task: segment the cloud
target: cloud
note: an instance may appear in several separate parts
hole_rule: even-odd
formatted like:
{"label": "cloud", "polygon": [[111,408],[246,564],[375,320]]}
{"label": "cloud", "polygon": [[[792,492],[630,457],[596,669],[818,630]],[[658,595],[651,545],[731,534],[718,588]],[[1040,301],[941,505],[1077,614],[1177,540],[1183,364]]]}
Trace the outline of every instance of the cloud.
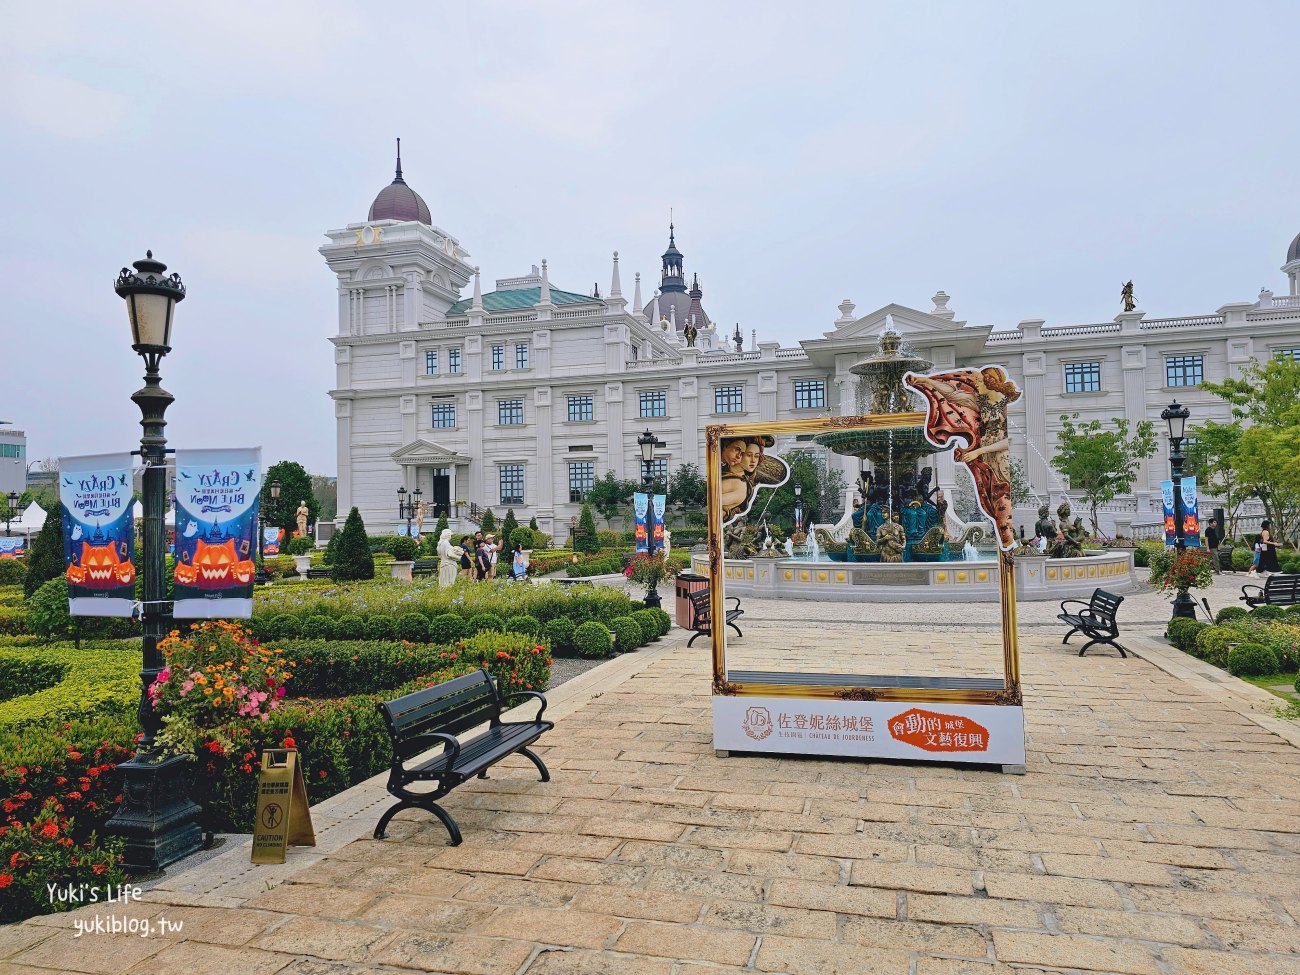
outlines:
{"label": "cloud", "polygon": [[94,87],[65,76],[31,73],[20,69],[10,73],[5,86],[7,108],[15,117],[33,127],[60,138],[86,140],[100,139],[118,129],[127,115],[128,103],[126,98],[118,92]]}

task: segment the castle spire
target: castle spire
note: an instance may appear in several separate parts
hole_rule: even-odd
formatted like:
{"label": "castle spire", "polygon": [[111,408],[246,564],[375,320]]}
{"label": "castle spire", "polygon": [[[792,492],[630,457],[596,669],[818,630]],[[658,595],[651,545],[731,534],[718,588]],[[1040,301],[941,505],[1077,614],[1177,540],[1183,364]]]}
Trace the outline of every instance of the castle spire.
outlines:
{"label": "castle spire", "polygon": [[400,136],[396,139],[397,147],[395,180],[393,182],[404,183],[402,172],[400,149]]}
{"label": "castle spire", "polygon": [[677,247],[675,241],[675,228],[670,219],[670,238],[668,247],[662,256],[661,289],[664,293],[687,293],[684,277],[684,256]]}
{"label": "castle spire", "polygon": [[620,276],[619,269],[619,260],[618,251],[613,251],[613,263],[612,280],[608,295],[612,298],[622,297]]}
{"label": "castle spire", "polygon": [[634,314],[641,316],[644,314],[643,309],[641,291],[640,272],[636,272],[635,276],[633,304]]}

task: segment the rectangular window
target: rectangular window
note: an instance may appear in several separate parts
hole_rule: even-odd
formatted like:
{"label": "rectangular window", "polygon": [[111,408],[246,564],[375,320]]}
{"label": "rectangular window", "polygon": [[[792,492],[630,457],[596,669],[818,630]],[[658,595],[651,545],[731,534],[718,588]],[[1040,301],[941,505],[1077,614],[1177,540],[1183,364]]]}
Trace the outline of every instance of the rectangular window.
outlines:
{"label": "rectangular window", "polygon": [[663,418],[667,416],[666,404],[667,392],[659,389],[659,391],[643,391],[639,393],[640,418]]}
{"label": "rectangular window", "polygon": [[668,458],[655,458],[650,463],[649,468],[654,484],[660,487],[666,487],[668,479]]}
{"label": "rectangular window", "polygon": [[584,501],[594,485],[594,462],[573,462],[568,464],[569,476],[569,499],[571,503],[580,503]]}
{"label": "rectangular window", "polygon": [[0,445],[0,457],[24,458],[24,445],[18,444],[4,443]]}
{"label": "rectangular window", "polygon": [[520,369],[525,369],[529,368],[529,346],[524,343],[515,344],[515,368]]}
{"label": "rectangular window", "polygon": [[1204,381],[1204,368],[1203,355],[1171,355],[1165,357],[1167,380],[1167,387],[1197,386]]}
{"label": "rectangular window", "polygon": [[431,426],[435,428],[454,428],[456,424],[456,415],[455,404],[450,402],[442,402],[432,404],[431,421]]}
{"label": "rectangular window", "polygon": [[1289,359],[1295,361],[1300,361],[1300,348],[1293,348],[1289,349],[1283,349],[1275,350],[1274,354],[1274,358],[1279,359]]}
{"label": "rectangular window", "polygon": [[1100,373],[1100,362],[1064,363],[1064,381],[1066,394],[1101,392]]}
{"label": "rectangular window", "polygon": [[571,396],[567,398],[568,410],[568,422],[590,421],[594,419],[593,396]]}
{"label": "rectangular window", "polygon": [[435,350],[425,352],[425,365],[426,375],[434,375],[438,373],[438,352]]}
{"label": "rectangular window", "polygon": [[499,345],[491,347],[491,370],[501,370],[505,368],[504,363],[505,347]]}
{"label": "rectangular window", "polygon": [[499,466],[500,498],[500,503],[504,505],[521,505],[524,501],[524,465],[510,464]]}
{"label": "rectangular window", "polygon": [[524,424],[523,411],[523,400],[506,400],[498,402],[498,424],[503,425],[520,425]]}
{"label": "rectangular window", "polygon": [[825,395],[825,382],[821,380],[794,381],[794,409],[824,409],[826,404]]}
{"label": "rectangular window", "polygon": [[448,350],[448,358],[449,372],[452,374],[461,374],[461,348],[452,348]]}
{"label": "rectangular window", "polygon": [[744,412],[743,399],[743,386],[718,386],[714,388],[715,400],[715,407],[714,412],[719,414]]}

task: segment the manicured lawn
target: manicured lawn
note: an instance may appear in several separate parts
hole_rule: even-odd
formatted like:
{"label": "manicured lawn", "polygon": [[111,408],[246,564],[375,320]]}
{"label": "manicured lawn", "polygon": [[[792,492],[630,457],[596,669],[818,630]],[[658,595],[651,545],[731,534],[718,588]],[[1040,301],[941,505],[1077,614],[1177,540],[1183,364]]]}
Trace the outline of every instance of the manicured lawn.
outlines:
{"label": "manicured lawn", "polygon": [[1297,672],[1292,672],[1252,677],[1246,677],[1240,678],[1272,693],[1290,704],[1300,704],[1300,695],[1295,690]]}

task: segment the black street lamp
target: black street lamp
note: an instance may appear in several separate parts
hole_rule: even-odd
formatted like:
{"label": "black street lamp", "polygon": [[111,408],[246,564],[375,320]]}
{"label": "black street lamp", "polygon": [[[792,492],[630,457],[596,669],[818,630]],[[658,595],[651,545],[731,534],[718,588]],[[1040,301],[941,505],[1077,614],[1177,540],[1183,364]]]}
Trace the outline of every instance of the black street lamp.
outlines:
{"label": "black street lamp", "polygon": [[10,522],[16,522],[21,523],[21,513],[17,511],[20,498],[17,492],[11,491],[6,498],[7,502],[7,506],[4,520],[5,522],[5,537],[11,536]]}
{"label": "black street lamp", "polygon": [[[263,584],[269,581],[264,569],[264,533],[265,521],[262,506],[259,505],[257,526],[258,536],[258,566],[255,578],[255,583]],[[272,502],[278,502],[282,485],[278,480],[274,480],[269,484]]]}
{"label": "black street lamp", "polygon": [[418,487],[410,494],[410,501],[407,500],[407,489],[402,485],[398,490],[398,514],[399,520],[404,519],[407,524],[407,536],[411,538],[411,521],[415,518],[422,500],[422,490]]}
{"label": "black street lamp", "polygon": [[794,526],[796,531],[802,531],[803,515],[801,504],[802,486],[798,482],[794,486],[795,507],[794,508]]}
{"label": "black street lamp", "polygon": [[161,387],[160,360],[169,352],[174,308],[186,295],[179,274],[165,275],[166,265],[153,259],[151,250],[144,259],[133,263],[134,271],[123,267],[115,283],[115,292],[127,302],[134,351],[146,361],[145,385],[130,397],[142,411],[140,456],[143,462],[142,601],[143,648],[142,689],[138,715],[143,731],[134,757],[118,766],[124,776],[121,806],[106,825],[106,832],[126,838],[124,865],[136,870],[156,870],[197,850],[203,841],[198,821],[201,810],[190,798],[195,766],[193,755],[159,756],[155,749],[155,737],[162,723],[148,696],[148,689],[162,668],[158,644],[171,626],[170,605],[165,602],[165,540],[166,447],[164,414],[175,398]]}
{"label": "black street lamp", "polygon": [[[1182,477],[1184,457],[1181,448],[1187,420],[1191,412],[1176,400],[1162,412],[1161,417],[1167,424],[1170,447],[1170,460],[1173,494],[1173,510],[1175,534],[1175,557],[1185,551],[1184,505],[1181,481]],[[1173,605],[1172,619],[1180,617],[1195,619],[1196,615],[1194,602],[1185,587],[1178,589]]]}
{"label": "black street lamp", "polygon": [[[660,445],[654,433],[648,429],[636,440],[640,448],[643,467],[643,484],[648,496],[647,519],[647,552],[652,557],[655,552],[654,525],[656,518],[654,507],[652,466],[655,448]],[[652,580],[649,585],[644,600],[644,605],[648,608],[660,608],[661,599],[657,591],[656,583]]]}

